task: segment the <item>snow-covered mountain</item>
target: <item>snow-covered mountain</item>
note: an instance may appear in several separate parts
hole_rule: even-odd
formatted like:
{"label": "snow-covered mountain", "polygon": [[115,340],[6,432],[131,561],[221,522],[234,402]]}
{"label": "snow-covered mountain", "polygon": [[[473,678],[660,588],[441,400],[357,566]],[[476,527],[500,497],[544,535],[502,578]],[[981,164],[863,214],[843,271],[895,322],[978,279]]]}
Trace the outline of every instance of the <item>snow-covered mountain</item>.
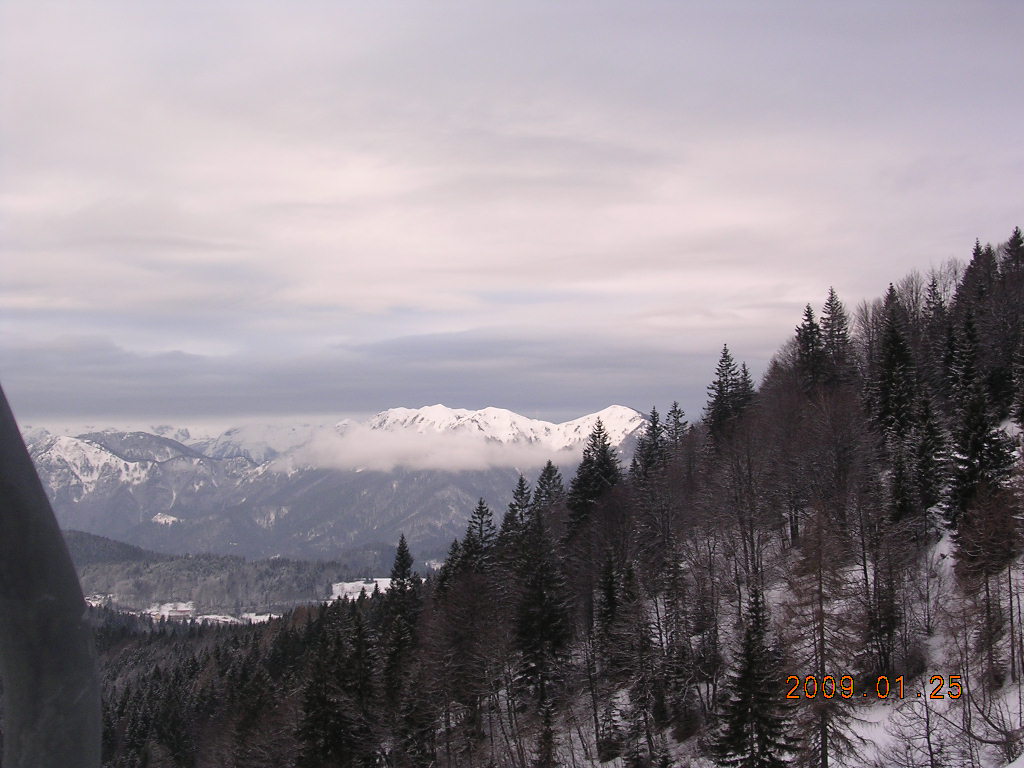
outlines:
{"label": "snow-covered mountain", "polygon": [[508,444],[515,443],[540,444],[555,452],[567,450],[583,444],[600,418],[612,444],[618,446],[635,437],[645,422],[644,417],[633,409],[616,405],[571,421],[556,423],[528,418],[505,409],[490,407],[475,411],[449,408],[440,404],[416,409],[395,408],[380,412],[369,421],[370,429],[422,433],[455,433],[475,435],[491,441]]}
{"label": "snow-covered mountain", "polygon": [[222,458],[243,457],[258,464],[278,457],[308,443],[317,433],[330,428],[324,425],[271,425],[251,424],[230,428],[216,437],[185,441],[192,447],[212,458]]}
{"label": "snow-covered mountain", "polygon": [[[553,459],[568,479],[598,418],[626,461],[646,421],[637,411],[617,405],[564,423],[541,422],[497,407],[474,411],[435,405],[417,409],[393,408],[364,421],[345,421],[316,425],[250,425],[232,428],[215,437],[193,439],[187,429],[161,426],[162,435],[145,432],[94,431],[78,435],[55,435],[34,428],[24,437],[62,525],[170,552],[216,551],[255,556],[337,557],[347,548],[394,543],[401,531],[425,556],[440,554],[463,529],[469,513],[479,497],[484,497],[500,516],[520,471],[532,480],[545,460]],[[184,443],[163,435],[182,436]]]}

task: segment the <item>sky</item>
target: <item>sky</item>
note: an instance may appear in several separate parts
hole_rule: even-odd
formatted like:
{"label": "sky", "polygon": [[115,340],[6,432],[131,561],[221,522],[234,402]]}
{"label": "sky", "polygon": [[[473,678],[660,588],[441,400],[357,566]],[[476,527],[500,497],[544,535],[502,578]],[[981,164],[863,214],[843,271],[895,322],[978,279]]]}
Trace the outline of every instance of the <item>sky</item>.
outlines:
{"label": "sky", "polygon": [[332,418],[435,403],[474,409],[492,405],[559,422],[615,404],[664,410],[675,399],[697,419],[723,343],[758,375],[793,330],[807,301],[819,308],[832,285],[851,310],[909,272],[968,257],[974,240],[1000,242],[1024,221],[1023,5],[1017,2],[469,2],[58,2],[8,0],[0,5],[0,380],[18,418],[30,423],[187,423]]}

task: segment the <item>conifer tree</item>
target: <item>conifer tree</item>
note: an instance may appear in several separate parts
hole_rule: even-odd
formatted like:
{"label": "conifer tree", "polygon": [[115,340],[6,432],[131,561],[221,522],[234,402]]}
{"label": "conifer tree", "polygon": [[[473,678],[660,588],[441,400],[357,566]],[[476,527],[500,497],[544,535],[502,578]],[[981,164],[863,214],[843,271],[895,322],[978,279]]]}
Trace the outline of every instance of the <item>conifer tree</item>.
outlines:
{"label": "conifer tree", "polygon": [[621,470],[618,457],[611,443],[602,421],[598,419],[588,439],[581,462],[571,483],[566,503],[570,512],[570,534],[578,530],[589,517],[593,507],[599,498],[621,480]]}
{"label": "conifer tree", "polygon": [[931,392],[935,396],[944,396],[947,370],[944,366],[950,327],[947,308],[939,289],[937,277],[933,274],[929,282],[926,294],[923,313],[924,329],[924,350],[925,356],[924,373]]}
{"label": "conifer tree", "polygon": [[733,420],[738,414],[736,395],[740,380],[740,372],[726,344],[716,367],[715,378],[707,388],[709,397],[704,417],[713,438],[719,440],[725,436]]}
{"label": "conifer tree", "polygon": [[756,393],[752,377],[745,362],[741,362],[739,373],[733,393],[733,408],[736,415],[740,414],[752,403]]}
{"label": "conifer tree", "polygon": [[647,481],[652,475],[660,474],[664,469],[668,459],[668,448],[666,444],[665,431],[656,408],[652,408],[643,432],[637,442],[630,468],[630,477],[636,483],[641,484]]}
{"label": "conifer tree", "polygon": [[977,339],[972,312],[968,311],[957,345],[954,375],[958,398],[962,404],[953,433],[952,471],[950,501],[948,513],[950,523],[954,528],[973,501],[980,484],[1000,485],[1009,474],[1014,460],[1012,443],[1005,433],[999,428],[989,401],[987,390],[980,378],[977,365]]}
{"label": "conifer tree", "polygon": [[566,495],[561,473],[552,461],[548,460],[537,479],[530,508],[530,514],[535,514],[539,511],[549,510],[563,503]]}
{"label": "conifer tree", "polygon": [[517,548],[524,529],[526,519],[531,502],[531,491],[527,482],[523,476],[519,475],[518,480],[498,533],[498,543],[510,554]]}
{"label": "conifer tree", "polygon": [[1011,416],[1020,429],[1024,431],[1024,337],[1023,335],[1015,355],[1014,364],[1014,396],[1011,408]]}
{"label": "conifer tree", "polygon": [[384,665],[383,669],[385,698],[389,706],[388,711],[393,714],[400,708],[404,673],[415,642],[415,630],[419,608],[418,594],[420,583],[419,579],[412,571],[413,560],[403,533],[400,538],[391,572],[391,580],[385,594],[386,618],[382,627]]}
{"label": "conifer tree", "polygon": [[673,455],[680,455],[688,427],[688,423],[683,410],[677,401],[673,401],[672,405],[666,415],[665,430],[665,436],[668,447]]}
{"label": "conifer tree", "polygon": [[454,539],[449,547],[446,557],[436,577],[434,591],[439,597],[444,595],[448,590],[457,573],[461,570],[463,553],[462,545],[458,539]]}
{"label": "conifer tree", "polygon": [[874,385],[878,420],[890,441],[903,439],[913,424],[918,398],[917,375],[911,351],[904,332],[904,313],[894,288],[890,283],[884,306],[884,326],[882,332],[878,379]]}
{"label": "conifer tree", "polygon": [[830,287],[822,312],[821,326],[822,348],[824,363],[824,376],[826,383],[833,385],[851,378],[853,374],[854,359],[849,327],[849,318],[844,305],[834,289]]}
{"label": "conifer tree", "polygon": [[789,735],[792,728],[791,716],[781,695],[780,684],[783,680],[781,655],[770,641],[768,610],[760,590],[755,585],[749,592],[742,643],[738,650],[726,691],[728,696],[721,715],[721,727],[715,743],[715,750],[719,765],[749,768],[782,768],[790,763],[787,757],[797,751],[797,742]]}
{"label": "conifer tree", "polygon": [[543,513],[538,511],[528,517],[523,539],[523,557],[519,565],[518,581],[522,584],[516,618],[516,641],[523,658],[525,675],[536,688],[539,702],[543,705],[550,694],[547,689],[550,682],[559,676],[558,670],[569,642],[571,633],[571,623],[567,603],[567,587],[558,562],[553,541],[545,525]]}
{"label": "conifer tree", "polygon": [[811,305],[807,304],[805,308],[801,324],[796,329],[796,339],[797,363],[805,391],[810,391],[821,382],[824,373],[825,351],[821,327],[816,320]]}
{"label": "conifer tree", "polygon": [[497,538],[497,531],[494,525],[492,512],[483,498],[480,498],[470,517],[465,535],[463,539],[460,560],[463,567],[475,570],[484,570],[492,563],[494,546]]}
{"label": "conifer tree", "polygon": [[923,512],[940,503],[948,478],[947,464],[948,452],[945,436],[935,416],[928,397],[922,397],[914,437],[915,456],[914,461],[914,476],[917,498]]}
{"label": "conifer tree", "polygon": [[390,581],[387,592],[392,599],[404,599],[413,589],[416,584],[411,568],[414,562],[403,532],[399,540],[390,576]]}
{"label": "conifer tree", "polygon": [[1024,236],[1021,231],[1020,227],[1015,227],[1009,239],[1003,246],[1003,256],[1000,265],[1001,272],[1005,274],[1019,274],[1024,272]]}

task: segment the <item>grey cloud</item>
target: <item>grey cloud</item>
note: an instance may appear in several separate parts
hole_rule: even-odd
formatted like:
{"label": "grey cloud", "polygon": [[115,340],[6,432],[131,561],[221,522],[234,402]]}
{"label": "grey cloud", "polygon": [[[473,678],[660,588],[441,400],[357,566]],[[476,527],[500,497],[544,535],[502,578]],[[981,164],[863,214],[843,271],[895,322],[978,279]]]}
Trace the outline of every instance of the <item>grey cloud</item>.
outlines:
{"label": "grey cloud", "polygon": [[533,417],[567,420],[618,402],[643,411],[679,399],[692,414],[702,407],[705,386],[718,355],[652,355],[631,347],[616,346],[597,339],[582,347],[577,341],[496,338],[479,335],[469,338],[413,338],[355,350],[336,350],[298,357],[205,356],[174,353],[144,355],[131,353],[103,339],[69,338],[46,347],[0,348],[0,374],[16,413],[34,423],[49,418],[120,422],[129,419],[165,419],[182,423],[216,417],[236,420],[292,414],[317,414],[328,417],[351,413],[370,413],[397,405],[414,406],[441,401],[454,407],[480,408],[497,404]]}
{"label": "grey cloud", "polygon": [[641,409],[677,398],[695,412],[723,340],[758,369],[795,326],[806,300],[817,305],[831,283],[851,307],[909,269],[968,254],[974,238],[1001,240],[1017,224],[1024,192],[1019,82],[1024,52],[1017,39],[1024,7],[949,3],[765,4],[443,3],[439,5],[215,2],[202,7],[105,2],[85,7],[14,0],[0,8],[0,256],[6,268],[0,294],[0,372],[16,403],[36,414],[240,414],[350,411],[435,401],[470,407],[492,404],[555,416],[573,416],[620,400]]}

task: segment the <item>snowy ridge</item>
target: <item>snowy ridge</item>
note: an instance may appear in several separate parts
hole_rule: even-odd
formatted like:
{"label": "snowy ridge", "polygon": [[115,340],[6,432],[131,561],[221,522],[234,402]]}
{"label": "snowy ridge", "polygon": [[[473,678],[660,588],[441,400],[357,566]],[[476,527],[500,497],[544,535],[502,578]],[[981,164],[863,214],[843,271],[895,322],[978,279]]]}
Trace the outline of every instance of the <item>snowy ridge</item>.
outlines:
{"label": "snowy ridge", "polygon": [[285,425],[251,424],[232,428],[215,437],[201,440],[190,441],[189,445],[209,457],[219,459],[240,457],[245,458],[257,464],[261,464],[306,444],[319,432],[330,428],[323,425]]}
{"label": "snowy ridge", "polygon": [[58,480],[61,485],[69,488],[74,496],[79,497],[93,491],[99,483],[107,481],[123,484],[140,484],[147,480],[152,462],[147,460],[136,461],[123,459],[93,440],[58,435],[40,446],[33,456],[38,467],[46,477]]}
{"label": "snowy ridge", "polygon": [[[37,461],[51,471],[68,471],[90,491],[101,477],[118,478],[123,482],[142,482],[149,465],[176,459],[244,459],[257,466],[299,453],[308,457],[306,447],[334,439],[369,432],[397,436],[458,436],[496,445],[532,446],[554,454],[580,448],[600,418],[613,446],[628,448],[647,422],[635,409],[617,405],[560,424],[526,417],[506,409],[489,407],[478,410],[457,409],[438,404],[419,408],[394,408],[382,411],[365,421],[342,420],[333,424],[250,424],[233,427],[216,436],[178,442],[168,437],[142,432],[123,432],[112,429],[59,438],[41,429],[26,430],[25,438]],[[166,434],[189,435],[188,430],[163,425],[158,430]]]}
{"label": "snowy ridge", "polygon": [[[152,548],[175,551],[206,550],[261,556],[284,553],[320,557],[324,552],[391,539],[404,532],[435,556],[464,528],[466,516],[481,496],[503,507],[519,472],[531,477],[550,459],[565,473],[571,473],[597,420],[601,418],[613,447],[627,463],[646,420],[637,412],[617,405],[561,424],[528,418],[501,408],[466,410],[437,405],[419,409],[395,408],[365,420],[316,425],[235,427],[217,436],[180,442],[147,432],[91,431],[71,437],[31,431],[30,453],[61,525]],[[163,427],[165,434],[182,434],[172,427]]]}
{"label": "snowy ridge", "polygon": [[599,412],[561,423],[532,419],[505,409],[490,407],[476,411],[450,408],[440,404],[416,409],[394,408],[378,413],[368,423],[370,429],[421,434],[438,433],[470,434],[500,443],[521,443],[540,444],[553,451],[561,451],[583,444],[600,418],[613,445],[619,445],[643,428],[646,419],[638,412],[625,406],[613,405]]}

